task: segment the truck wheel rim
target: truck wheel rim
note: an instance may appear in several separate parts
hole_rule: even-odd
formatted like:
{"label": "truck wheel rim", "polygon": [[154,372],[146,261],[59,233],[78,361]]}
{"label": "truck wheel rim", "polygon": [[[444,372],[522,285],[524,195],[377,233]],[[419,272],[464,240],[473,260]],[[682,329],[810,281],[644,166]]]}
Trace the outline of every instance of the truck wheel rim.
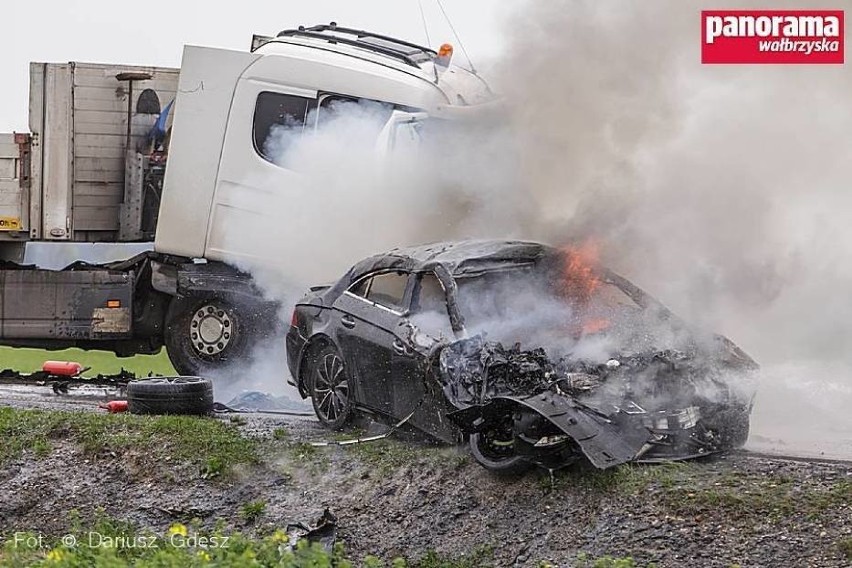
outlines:
{"label": "truck wheel rim", "polygon": [[213,304],[209,304],[196,309],[190,322],[190,336],[193,347],[199,354],[208,356],[220,354],[226,349],[233,337],[233,323],[228,313],[222,308]]}

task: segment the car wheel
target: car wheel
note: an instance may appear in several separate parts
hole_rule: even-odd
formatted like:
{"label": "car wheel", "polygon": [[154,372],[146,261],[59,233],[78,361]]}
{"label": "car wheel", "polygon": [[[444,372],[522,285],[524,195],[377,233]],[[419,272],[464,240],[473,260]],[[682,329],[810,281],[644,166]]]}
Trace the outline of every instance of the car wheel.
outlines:
{"label": "car wheel", "polygon": [[127,386],[126,394],[128,403],[128,410],[135,414],[173,414],[204,415],[211,412],[213,405],[213,389],[211,380],[198,377],[157,377],[130,381]]}
{"label": "car wheel", "polygon": [[742,447],[748,439],[750,428],[750,414],[748,410],[736,409],[730,409],[719,412],[713,419],[713,428],[717,433],[720,439],[720,447],[723,449],[730,449]]}
{"label": "car wheel", "polygon": [[225,366],[248,355],[252,330],[251,313],[249,309],[238,309],[235,302],[226,298],[214,297],[178,296],[172,300],[166,318],[165,343],[169,358],[176,370],[182,375],[202,375],[219,370]]}
{"label": "car wheel", "polygon": [[353,416],[353,402],[350,377],[345,367],[345,362],[337,349],[332,345],[327,345],[319,351],[312,360],[312,367],[310,371],[310,393],[314,410],[317,417],[322,424],[331,429],[337,430],[341,429],[351,421]]}
{"label": "car wheel", "polygon": [[487,470],[500,475],[518,475],[528,470],[532,465],[528,460],[516,454],[513,445],[513,440],[509,439],[510,434],[500,434],[493,431],[472,434],[468,440],[471,453],[476,461]]}

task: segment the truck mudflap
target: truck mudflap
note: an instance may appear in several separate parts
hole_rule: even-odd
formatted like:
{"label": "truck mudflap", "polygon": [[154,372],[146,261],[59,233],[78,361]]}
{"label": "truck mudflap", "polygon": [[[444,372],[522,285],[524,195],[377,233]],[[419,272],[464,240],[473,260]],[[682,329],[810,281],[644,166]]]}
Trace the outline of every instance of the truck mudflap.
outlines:
{"label": "truck mudflap", "polygon": [[448,416],[464,431],[470,433],[481,431],[491,421],[521,407],[535,412],[574,440],[583,453],[596,468],[604,469],[632,461],[637,458],[653,437],[652,433],[632,416],[619,411],[607,415],[568,397],[550,392],[545,392],[528,397],[506,396],[495,396],[487,404],[474,406],[452,413]]}

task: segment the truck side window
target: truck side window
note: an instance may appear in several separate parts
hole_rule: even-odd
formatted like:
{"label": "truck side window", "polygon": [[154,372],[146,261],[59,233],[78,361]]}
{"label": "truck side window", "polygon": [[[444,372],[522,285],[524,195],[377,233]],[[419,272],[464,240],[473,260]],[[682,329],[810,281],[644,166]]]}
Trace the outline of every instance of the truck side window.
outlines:
{"label": "truck side window", "polygon": [[301,134],[312,99],[293,95],[265,91],[258,94],[254,115],[253,128],[254,149],[266,160],[280,165],[283,161],[283,156],[293,137]]}
{"label": "truck side window", "polygon": [[374,128],[367,128],[367,130],[376,130],[376,136],[390,117],[394,109],[392,104],[364,98],[357,98],[349,96],[332,94],[322,96],[318,106],[316,124],[320,129],[327,124],[342,116],[347,116],[358,121],[361,128],[368,124],[372,124]]}

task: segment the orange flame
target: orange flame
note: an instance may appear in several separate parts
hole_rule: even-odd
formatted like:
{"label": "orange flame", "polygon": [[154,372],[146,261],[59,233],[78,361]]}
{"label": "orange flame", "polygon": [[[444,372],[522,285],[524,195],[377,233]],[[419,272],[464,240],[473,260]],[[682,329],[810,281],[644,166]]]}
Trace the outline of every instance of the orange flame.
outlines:
{"label": "orange flame", "polygon": [[562,272],[559,284],[563,297],[569,301],[577,311],[578,320],[575,325],[579,328],[579,334],[592,334],[605,330],[611,325],[607,319],[596,318],[591,314],[584,314],[595,293],[600,287],[602,283],[597,268],[599,264],[599,247],[595,241],[589,240],[577,246],[569,246],[562,249]]}
{"label": "orange flame", "polygon": [[588,241],[576,247],[569,246],[562,249],[563,262],[561,284],[562,291],[566,298],[580,305],[586,305],[601,284],[596,268],[598,265],[599,251],[597,243],[593,241]]}

